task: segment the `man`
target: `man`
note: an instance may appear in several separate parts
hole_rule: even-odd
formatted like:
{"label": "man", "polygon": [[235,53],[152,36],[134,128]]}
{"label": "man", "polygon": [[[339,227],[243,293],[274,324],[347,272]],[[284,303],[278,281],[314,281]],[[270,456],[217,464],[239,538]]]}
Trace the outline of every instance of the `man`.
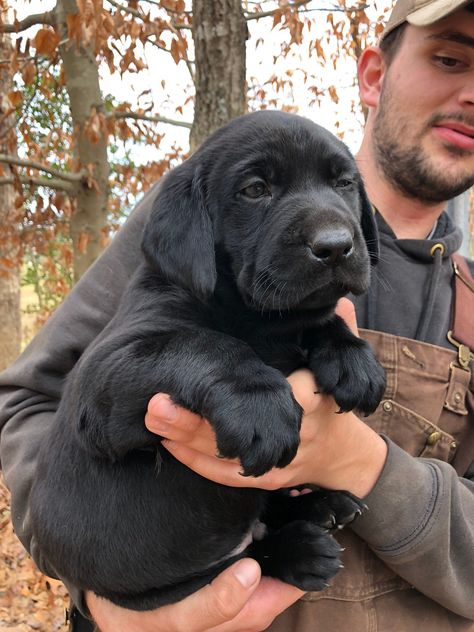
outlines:
{"label": "man", "polygon": [[[253,560],[241,560],[205,588],[177,604],[146,613],[128,612],[90,594],[85,595],[88,607],[103,632],[160,630],[236,632],[253,630],[335,632],[373,630],[379,632],[474,630],[474,483],[463,476],[474,457],[474,423],[473,362],[466,348],[446,339],[451,324],[453,267],[449,256],[460,246],[460,235],[444,213],[447,200],[474,184],[474,17],[472,1],[398,1],[379,46],[365,50],[359,64],[360,93],[370,112],[358,160],[370,198],[377,210],[382,257],[369,294],[356,301],[358,321],[388,372],[388,387],[377,413],[361,422],[353,413],[337,416],[332,398],[317,396],[311,376],[303,370],[289,377],[296,396],[305,409],[301,448],[292,464],[257,479],[241,478],[238,464],[214,458],[215,444],[206,422],[174,406],[164,394],[151,399],[145,421],[149,429],[170,439],[165,444],[175,456],[203,475],[230,485],[252,485],[271,489],[309,482],[336,489],[345,488],[365,498],[370,510],[341,533],[345,566],[326,591],[303,596],[299,590],[268,578],[260,580],[258,567]],[[47,430],[61,392],[61,380],[85,346],[112,316],[122,289],[138,260],[139,236],[153,193],[144,198],[124,229],[16,364],[3,375],[1,396],[3,405],[2,464],[13,493],[12,515],[18,534],[42,569],[50,572],[30,535],[27,490],[34,473],[37,441]]]}

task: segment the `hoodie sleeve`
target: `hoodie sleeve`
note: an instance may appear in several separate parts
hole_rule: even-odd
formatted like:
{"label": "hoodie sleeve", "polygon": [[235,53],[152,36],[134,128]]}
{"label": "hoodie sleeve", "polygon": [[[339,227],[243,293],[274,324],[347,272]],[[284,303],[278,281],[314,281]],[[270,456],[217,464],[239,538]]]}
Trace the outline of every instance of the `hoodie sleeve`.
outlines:
{"label": "hoodie sleeve", "polygon": [[464,617],[474,620],[473,588],[474,584],[474,482],[459,476],[450,464],[434,459],[412,457],[384,436],[389,448],[387,460],[382,474],[374,488],[364,500],[370,509],[354,523],[353,529],[391,569],[421,592],[446,608]]}
{"label": "hoodie sleeve", "polygon": [[60,400],[65,378],[85,349],[110,320],[116,309],[123,291],[141,259],[140,245],[143,228],[156,192],[156,187],[147,193],[107,249],[82,278],[20,357],[0,375],[0,458],[5,481],[11,492],[12,504],[11,515],[16,534],[42,571],[54,577],[55,573],[44,564],[33,538],[29,510],[29,493],[35,474],[38,445],[43,436],[48,433]]}

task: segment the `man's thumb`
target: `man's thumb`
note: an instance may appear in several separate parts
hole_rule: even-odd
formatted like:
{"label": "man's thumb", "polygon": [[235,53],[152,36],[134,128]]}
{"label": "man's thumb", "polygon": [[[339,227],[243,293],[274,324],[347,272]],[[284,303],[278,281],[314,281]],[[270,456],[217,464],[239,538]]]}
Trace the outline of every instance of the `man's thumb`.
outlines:
{"label": "man's thumb", "polygon": [[[192,612],[192,621],[196,623],[196,628],[191,628],[204,631],[231,620],[239,614],[258,586],[261,575],[260,567],[256,561],[249,558],[245,558],[236,562],[215,578],[211,583],[181,602],[181,604]],[[182,616],[186,617],[185,612],[180,612]]]}

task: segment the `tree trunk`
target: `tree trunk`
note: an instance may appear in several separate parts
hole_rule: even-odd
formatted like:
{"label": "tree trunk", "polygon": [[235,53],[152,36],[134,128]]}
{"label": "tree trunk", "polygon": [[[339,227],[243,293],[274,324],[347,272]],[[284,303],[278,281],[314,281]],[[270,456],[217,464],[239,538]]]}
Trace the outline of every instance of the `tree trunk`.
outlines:
{"label": "tree trunk", "polygon": [[[0,185],[0,371],[13,361],[20,352],[21,334],[20,295],[19,232],[19,227],[16,209],[14,203],[14,190],[12,185]],[[12,79],[8,63],[0,64],[0,153],[9,154],[16,154],[15,121],[15,114],[5,115],[9,104],[7,95],[12,89]],[[10,39],[8,35],[0,33],[0,59],[9,60],[12,51]],[[4,178],[9,178],[12,174],[10,168],[6,165],[2,165]]]}
{"label": "tree trunk", "polygon": [[103,101],[100,89],[98,67],[92,44],[78,46],[75,41],[68,39],[67,17],[79,14],[75,0],[58,0],[55,11],[58,31],[61,37],[60,52],[64,68],[66,87],[70,100],[71,115],[76,136],[75,152],[80,168],[85,169],[92,165],[92,176],[97,186],[80,185],[76,201],[76,206],[71,222],[71,234],[74,252],[74,273],[76,282],[103,250],[104,234],[107,224],[107,205],[109,166],[107,156],[107,138],[101,133],[96,143],[85,132],[85,124],[95,110],[99,114],[103,112]]}
{"label": "tree trunk", "polygon": [[190,136],[190,147],[193,152],[209,134],[232,119],[245,113],[247,108],[246,99],[246,51],[247,25],[243,14],[241,0],[193,0],[193,35],[195,51],[195,114]]}

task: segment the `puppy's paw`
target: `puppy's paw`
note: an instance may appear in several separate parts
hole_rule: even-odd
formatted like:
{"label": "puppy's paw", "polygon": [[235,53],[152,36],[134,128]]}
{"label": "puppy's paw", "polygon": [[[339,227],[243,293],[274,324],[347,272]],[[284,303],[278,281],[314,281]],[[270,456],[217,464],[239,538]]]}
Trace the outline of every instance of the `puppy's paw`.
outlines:
{"label": "puppy's paw", "polygon": [[261,565],[264,574],[276,577],[305,591],[319,591],[328,586],[328,582],[339,570],[342,566],[340,559],[342,550],[336,540],[323,529],[311,522],[300,520],[289,523],[264,541],[264,549],[256,557]]}
{"label": "puppy's paw", "polygon": [[204,415],[211,423],[216,433],[217,445],[220,455],[229,458],[238,458],[242,465],[242,473],[246,476],[260,476],[274,467],[286,467],[295,456],[300,440],[299,433],[302,415],[302,409],[294,398],[289,384],[279,371],[266,366],[245,374],[245,378],[228,379],[219,381],[206,398]]}
{"label": "puppy's paw", "polygon": [[310,356],[310,366],[315,376],[318,386],[322,392],[332,395],[339,406],[341,413],[356,409],[366,414],[374,413],[385,391],[386,379],[384,370],[375,357],[369,345],[364,341],[355,337],[350,341],[345,341],[344,345],[335,348],[330,345],[322,344],[312,349]]}
{"label": "puppy's paw", "polygon": [[336,491],[320,489],[309,494],[305,494],[303,498],[308,502],[308,519],[312,520],[319,526],[329,530],[340,529],[352,522],[368,508],[363,501],[349,492],[345,491]]}

